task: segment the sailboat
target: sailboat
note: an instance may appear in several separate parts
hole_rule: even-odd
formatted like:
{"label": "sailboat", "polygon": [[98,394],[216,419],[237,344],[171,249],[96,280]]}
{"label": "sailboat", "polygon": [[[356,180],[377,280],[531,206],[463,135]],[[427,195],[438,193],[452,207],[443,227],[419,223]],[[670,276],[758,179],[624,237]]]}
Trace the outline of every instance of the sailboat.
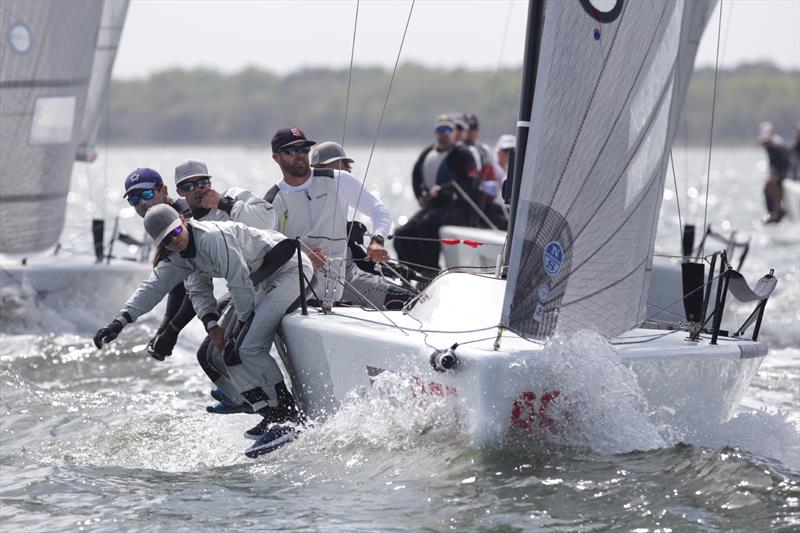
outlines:
{"label": "sailboat", "polygon": [[[695,286],[685,291],[688,324],[648,320],[645,302],[652,271],[655,235],[667,165],[667,156],[688,83],[700,34],[714,4],[710,1],[645,2],[621,0],[541,1],[529,3],[509,234],[501,264],[491,273],[449,271],[439,275],[404,310],[383,312],[358,308],[309,309],[285,316],[279,348],[299,399],[311,417],[323,417],[335,411],[353,393],[370,389],[383,376],[405,376],[416,395],[449,398],[456,402],[460,426],[474,444],[490,444],[515,431],[559,430],[578,406],[570,403],[587,384],[566,379],[562,350],[575,348],[575,338],[603,338],[616,361],[635,377],[652,416],[675,427],[695,429],[730,418],[768,350],[757,338],[766,303],[777,281],[768,273],[752,288],[729,266],[725,253],[715,254],[709,271],[701,263],[681,268],[694,271]],[[734,332],[720,328],[728,294],[753,303],[754,311]]]}
{"label": "sailboat", "polygon": [[[69,255],[62,252],[59,243],[65,223],[68,196],[74,159],[91,160],[91,143],[96,139],[121,27],[127,8],[127,1],[54,0],[41,2],[7,1],[0,3],[0,30],[5,39],[0,51],[0,191],[0,256],[3,290],[15,287],[33,291],[38,303],[51,304],[66,309],[84,305],[94,309],[108,304],[108,292],[126,292],[145,276],[146,266],[140,263],[119,260],[104,252],[104,239],[100,233],[95,240],[95,255]],[[86,241],[92,243],[92,233],[87,226]]]}

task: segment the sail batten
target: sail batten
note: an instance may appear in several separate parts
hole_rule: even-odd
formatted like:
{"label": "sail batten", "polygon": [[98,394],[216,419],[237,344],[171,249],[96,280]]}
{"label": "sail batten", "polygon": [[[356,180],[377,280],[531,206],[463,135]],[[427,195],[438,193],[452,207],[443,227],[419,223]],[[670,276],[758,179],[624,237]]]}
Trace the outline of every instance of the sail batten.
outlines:
{"label": "sail batten", "polygon": [[[695,47],[688,39],[697,36],[696,16],[707,17],[709,2],[637,2],[617,0],[610,9],[600,12],[590,0],[548,2],[545,11],[540,62],[532,118],[532,133],[528,141],[508,271],[508,281],[502,319],[508,329],[536,337],[546,337],[555,333],[591,329],[611,337],[621,333],[642,321],[668,153],[678,108],[682,102],[688,76],[686,61],[693,62]],[[696,31],[685,31],[688,24]]]}

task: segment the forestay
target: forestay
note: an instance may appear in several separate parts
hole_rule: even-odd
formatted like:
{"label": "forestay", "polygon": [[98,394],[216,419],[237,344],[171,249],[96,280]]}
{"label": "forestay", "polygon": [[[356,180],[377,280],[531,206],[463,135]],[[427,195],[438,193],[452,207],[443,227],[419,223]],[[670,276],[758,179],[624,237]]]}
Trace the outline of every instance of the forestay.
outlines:
{"label": "forestay", "polygon": [[80,161],[93,161],[96,157],[95,145],[97,140],[101,124],[101,118],[107,106],[107,99],[110,86],[111,75],[128,7],[128,0],[104,0],[101,21],[95,49],[92,73],[87,95],[85,111],[83,116],[76,159]]}
{"label": "forestay", "polygon": [[632,328],[644,318],[646,295],[669,147],[688,83],[698,38],[714,3],[674,1],[577,0],[546,2],[532,115],[514,231],[502,320],[511,330],[537,338],[589,328],[611,337]]}
{"label": "forestay", "polygon": [[22,253],[45,249],[57,242],[63,226],[72,165],[91,72],[95,45],[103,3],[91,0],[39,1],[5,0],[0,3],[0,31],[3,41],[0,51],[0,181],[0,253]]}

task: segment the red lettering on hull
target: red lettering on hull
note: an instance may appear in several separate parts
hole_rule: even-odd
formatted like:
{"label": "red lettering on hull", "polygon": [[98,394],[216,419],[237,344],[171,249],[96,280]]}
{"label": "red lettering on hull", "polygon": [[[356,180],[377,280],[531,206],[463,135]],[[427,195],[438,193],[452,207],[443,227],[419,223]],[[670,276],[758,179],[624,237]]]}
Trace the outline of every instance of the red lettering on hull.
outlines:
{"label": "red lettering on hull", "polygon": [[[543,393],[539,401],[538,410],[536,403],[537,395],[531,391],[524,391],[513,404],[511,414],[511,427],[513,428],[529,430],[537,426],[541,428],[555,428],[555,420],[549,416],[548,411],[554,400],[560,395],[560,391],[548,391]],[[538,416],[538,424],[536,419]]]}

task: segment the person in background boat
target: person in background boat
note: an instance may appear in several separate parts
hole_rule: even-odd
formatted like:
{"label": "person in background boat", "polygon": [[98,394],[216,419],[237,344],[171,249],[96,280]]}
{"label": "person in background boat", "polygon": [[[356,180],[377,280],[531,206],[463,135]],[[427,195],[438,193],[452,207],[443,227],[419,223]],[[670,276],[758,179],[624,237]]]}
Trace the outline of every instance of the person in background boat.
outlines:
{"label": "person in background boat", "polygon": [[[270,204],[249,190],[233,187],[220,192],[213,188],[211,175],[205,163],[199,160],[189,159],[175,166],[175,183],[178,193],[191,209],[192,218],[203,222],[220,221],[236,221],[257,229],[272,230],[274,226],[274,211]],[[197,352],[198,363],[217,388],[210,393],[220,403],[206,408],[210,413],[229,414],[249,411],[246,402],[237,392],[226,371],[221,352],[215,349],[208,335],[201,344]],[[235,312],[231,309],[224,311],[231,301],[227,294],[221,298],[217,311],[223,318],[219,325],[229,334],[235,324],[233,319]],[[160,342],[167,346],[173,347],[178,337],[169,329],[161,334]]]}
{"label": "person in background boat", "polygon": [[497,176],[498,184],[501,190],[508,176],[508,172],[511,152],[512,152],[516,145],[516,136],[509,134],[504,134],[499,137],[495,146],[495,159],[496,165],[495,169]]}
{"label": "person in background boat", "polygon": [[312,287],[315,295],[326,308],[342,298],[343,292],[347,251],[347,220],[348,210],[351,206],[370,218],[372,223],[372,234],[367,251],[368,260],[378,263],[388,260],[389,256],[384,246],[384,239],[391,229],[391,218],[388,210],[375,196],[363,189],[360,181],[347,171],[328,168],[311,168],[309,158],[310,147],[317,143],[308,139],[300,128],[284,128],[276,131],[271,141],[272,157],[282,170],[282,179],[266,193],[265,199],[273,204],[276,215],[276,229],[291,238],[298,238],[308,251],[317,273],[316,280]]}
{"label": "person in background boat", "polygon": [[[280,368],[270,354],[273,336],[285,313],[299,302],[300,295],[296,243],[276,231],[253,228],[238,222],[226,221],[203,222],[185,219],[169,206],[161,204],[150,208],[144,218],[145,229],[158,246],[153,273],[148,280],[143,281],[109,325],[97,331],[93,339],[98,348],[114,340],[125,327],[153,308],[172,287],[184,280],[193,304],[216,348],[225,354],[225,363],[231,378],[240,394],[255,412],[264,417],[260,435],[244,435],[258,440],[245,452],[249,456],[267,453],[293,436],[295,429],[290,426],[276,425],[268,428],[268,424],[303,423],[302,415],[286,385]],[[213,292],[212,278],[224,278],[236,310],[238,335],[227,343],[219,323],[220,318]],[[301,254],[303,273],[310,277],[313,273],[311,262],[305,254]]]}
{"label": "person in background boat", "polygon": [[479,123],[477,117],[473,114],[466,114],[468,129],[464,143],[470,150],[479,153],[478,170],[480,178],[480,188],[484,194],[483,200],[479,205],[490,221],[500,230],[507,230],[508,221],[501,204],[495,201],[500,195],[499,181],[496,171],[497,163],[489,146],[479,141]]}
{"label": "person in background boat", "polygon": [[[191,218],[191,210],[187,202],[182,197],[172,201],[168,194],[168,189],[159,173],[152,168],[137,168],[127,176],[124,184],[125,190],[124,196],[139,216],[143,218],[147,210],[155,205],[164,204],[169,205],[187,218]],[[180,332],[194,317],[195,313],[182,282],[175,285],[167,296],[166,311],[161,323],[156,333],[147,344],[147,351],[149,355],[158,361],[162,361],[171,354]]]}
{"label": "person in background boat", "polygon": [[764,188],[766,206],[769,216],[765,223],[777,223],[782,219],[785,213],[783,206],[783,186],[782,182],[786,177],[789,171],[790,161],[790,154],[781,137],[775,131],[772,122],[762,122],[759,126],[758,140],[767,152],[769,168],[769,173]]}
{"label": "person in background boat", "polygon": [[[412,170],[412,188],[421,208],[406,224],[395,231],[394,246],[400,260],[414,267],[422,267],[434,274],[438,272],[440,247],[439,227],[446,225],[475,226],[477,215],[462,195],[467,193],[474,202],[481,202],[484,193],[479,188],[480,182],[474,158],[468,150],[455,142],[455,124],[447,115],[438,118],[434,126],[435,142],[423,150]],[[463,192],[457,190],[455,183]]]}
{"label": "person in background boat", "polygon": [[[357,302],[363,305],[371,304],[378,309],[387,309],[400,308],[413,295],[410,291],[388,281],[385,277],[374,272],[375,263],[369,262],[364,266],[369,272],[357,266],[356,261],[363,264],[361,260],[364,253],[362,231],[355,232],[348,227],[348,253],[345,271],[346,284],[343,291],[342,300],[348,302]],[[352,173],[353,159],[347,156],[342,146],[332,140],[318,144],[313,147],[310,154],[310,164],[313,169],[330,169]],[[354,221],[347,224],[357,224],[359,229],[366,228],[360,222]],[[341,209],[347,213],[346,205]],[[376,197],[375,201],[380,202]]]}
{"label": "person in background boat", "polygon": [[792,148],[793,170],[793,176],[792,176],[794,180],[800,180],[800,121],[795,126],[794,144]]}

